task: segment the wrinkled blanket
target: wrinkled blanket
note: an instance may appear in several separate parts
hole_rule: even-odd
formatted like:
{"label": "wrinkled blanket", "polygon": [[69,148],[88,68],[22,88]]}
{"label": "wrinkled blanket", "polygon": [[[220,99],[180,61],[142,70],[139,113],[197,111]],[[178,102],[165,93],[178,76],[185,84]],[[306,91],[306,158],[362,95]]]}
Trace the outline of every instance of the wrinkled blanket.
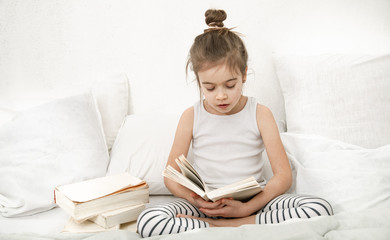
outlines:
{"label": "wrinkled blanket", "polygon": [[[295,239],[299,240],[306,239],[365,239],[386,240],[390,239],[390,204],[388,199],[377,206],[373,208],[360,211],[347,211],[331,216],[326,216],[314,218],[306,220],[298,219],[293,219],[283,223],[271,225],[246,225],[235,228],[218,228],[200,229],[177,234],[152,237],[148,239],[207,239],[241,239],[245,240],[250,239],[265,239],[269,240],[276,239]],[[20,233],[14,234],[0,234],[0,239],[15,240],[100,240],[112,239],[125,240],[142,239],[137,233],[120,230],[93,234],[78,234],[66,233],[45,235]]]}

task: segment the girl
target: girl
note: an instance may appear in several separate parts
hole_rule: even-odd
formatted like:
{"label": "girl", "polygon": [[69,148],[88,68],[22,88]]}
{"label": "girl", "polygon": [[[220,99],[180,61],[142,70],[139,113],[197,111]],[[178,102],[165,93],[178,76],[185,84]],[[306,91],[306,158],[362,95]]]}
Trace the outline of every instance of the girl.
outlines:
{"label": "girl", "polygon": [[[187,65],[194,71],[203,99],[184,111],[180,119],[171,151],[167,163],[180,171],[174,160],[182,154],[187,155],[191,142],[194,155],[194,166],[207,185],[216,188],[253,176],[264,186],[264,190],[246,202],[229,199],[222,199],[215,202],[207,202],[187,188],[165,177],[165,185],[174,195],[183,199],[147,209],[138,217],[138,230],[142,237],[181,232],[197,228],[227,226],[239,226],[245,224],[261,224],[278,223],[293,218],[309,218],[322,215],[333,215],[332,208],[327,201],[315,197],[283,194],[290,188],[292,180],[291,169],[273,115],[268,108],[256,102],[255,98],[243,96],[242,91],[247,75],[247,51],[239,36],[224,26],[223,22],[226,18],[226,13],[222,10],[206,10],[206,24],[210,27],[204,33],[196,37],[190,51]],[[262,175],[262,169],[265,160],[260,157],[265,148],[274,174],[266,185]]]}

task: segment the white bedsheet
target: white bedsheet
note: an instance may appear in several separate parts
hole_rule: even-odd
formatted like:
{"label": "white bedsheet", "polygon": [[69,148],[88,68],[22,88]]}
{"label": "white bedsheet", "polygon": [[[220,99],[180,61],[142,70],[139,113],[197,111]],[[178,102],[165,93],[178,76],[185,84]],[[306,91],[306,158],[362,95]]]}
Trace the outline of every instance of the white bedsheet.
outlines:
{"label": "white bedsheet", "polygon": [[[149,239],[219,239],[223,240],[230,239],[265,239],[269,240],[276,239],[330,239],[334,240],[343,239],[386,240],[390,239],[390,201],[385,200],[380,202],[375,206],[361,210],[340,212],[333,216],[327,216],[319,217],[307,220],[295,219],[279,224],[267,225],[246,225],[236,228],[217,228],[201,229],[190,231],[184,233],[153,237]],[[47,212],[27,217],[11,218],[0,218],[0,239],[14,240],[47,240],[51,239],[74,240],[88,240],[123,239],[132,240],[141,238],[137,233],[126,231],[112,231],[93,234],[81,234],[59,233],[69,218],[59,207]],[[173,196],[152,196],[149,205],[174,200]]]}
{"label": "white bedsheet", "polygon": [[[220,240],[232,239],[236,240],[263,239],[271,240],[276,239],[300,240],[305,239],[316,239],[347,240],[351,239],[356,240],[386,240],[390,239],[390,206],[388,203],[379,205],[373,208],[362,211],[347,211],[331,216],[326,216],[309,219],[293,219],[279,224],[257,225],[246,225],[235,228],[215,228],[199,229],[177,234],[158,236],[152,237],[147,239],[171,239],[190,240],[207,239]],[[51,234],[45,235],[20,233],[22,234],[8,234],[0,233],[0,239],[15,240],[77,240],[97,240],[116,239],[129,240],[142,239],[139,235],[133,232],[125,231],[110,231],[94,234]]]}
{"label": "white bedsheet", "polygon": [[0,215],[0,232],[7,233],[20,233],[25,232],[42,234],[46,234],[59,233],[62,229],[66,223],[69,217],[62,209],[58,208],[54,208],[54,209],[34,215],[28,216],[19,217],[7,218]]}
{"label": "white bedsheet", "polygon": [[[0,233],[24,233],[47,234],[55,234],[61,232],[68,221],[70,217],[60,208],[54,208],[54,209],[34,215],[22,217],[7,218],[0,215]],[[160,196],[150,196],[150,201],[147,207],[162,202],[170,201],[175,199],[175,197],[167,195],[162,195]]]}

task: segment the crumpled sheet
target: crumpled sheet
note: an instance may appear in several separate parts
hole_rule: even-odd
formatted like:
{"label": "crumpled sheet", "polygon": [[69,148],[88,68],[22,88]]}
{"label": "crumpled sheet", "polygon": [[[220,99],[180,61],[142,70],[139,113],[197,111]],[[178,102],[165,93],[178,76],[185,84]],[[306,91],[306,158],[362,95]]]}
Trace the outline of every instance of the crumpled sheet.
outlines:
{"label": "crumpled sheet", "polygon": [[[177,234],[158,236],[147,238],[151,240],[158,239],[165,239],[169,240],[178,239],[183,240],[214,239],[219,239],[223,240],[230,239],[265,239],[269,240],[278,239],[300,240],[305,239],[329,239],[333,240],[340,239],[361,239],[367,240],[371,239],[380,240],[386,240],[390,239],[390,202],[387,200],[373,208],[357,211],[347,211],[339,213],[333,216],[325,216],[308,219],[293,219],[280,224],[266,225],[246,225],[235,228],[217,228],[199,229]],[[100,240],[112,239],[125,240],[142,239],[137,233],[121,230],[92,234],[83,234],[65,233],[45,235],[23,233],[9,234],[4,234],[0,233],[0,239],[15,240]]]}

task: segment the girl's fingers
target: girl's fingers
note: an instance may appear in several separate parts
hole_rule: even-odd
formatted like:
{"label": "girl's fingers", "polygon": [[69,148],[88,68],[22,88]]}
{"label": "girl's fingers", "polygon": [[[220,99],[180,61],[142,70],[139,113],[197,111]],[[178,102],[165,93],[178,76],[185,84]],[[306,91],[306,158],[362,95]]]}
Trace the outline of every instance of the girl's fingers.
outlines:
{"label": "girl's fingers", "polygon": [[203,206],[201,207],[208,208],[217,208],[221,205],[221,201],[212,202],[208,202],[203,200],[204,202]]}
{"label": "girl's fingers", "polygon": [[190,196],[192,197],[196,204],[196,206],[203,208],[210,208],[212,209],[217,208],[221,208],[223,205],[221,200],[215,201],[217,202],[212,202],[206,201],[198,195],[196,193],[192,192]]}
{"label": "girl's fingers", "polygon": [[212,209],[200,208],[199,210],[209,216],[223,216],[224,214],[224,209],[222,208],[216,209]]}

